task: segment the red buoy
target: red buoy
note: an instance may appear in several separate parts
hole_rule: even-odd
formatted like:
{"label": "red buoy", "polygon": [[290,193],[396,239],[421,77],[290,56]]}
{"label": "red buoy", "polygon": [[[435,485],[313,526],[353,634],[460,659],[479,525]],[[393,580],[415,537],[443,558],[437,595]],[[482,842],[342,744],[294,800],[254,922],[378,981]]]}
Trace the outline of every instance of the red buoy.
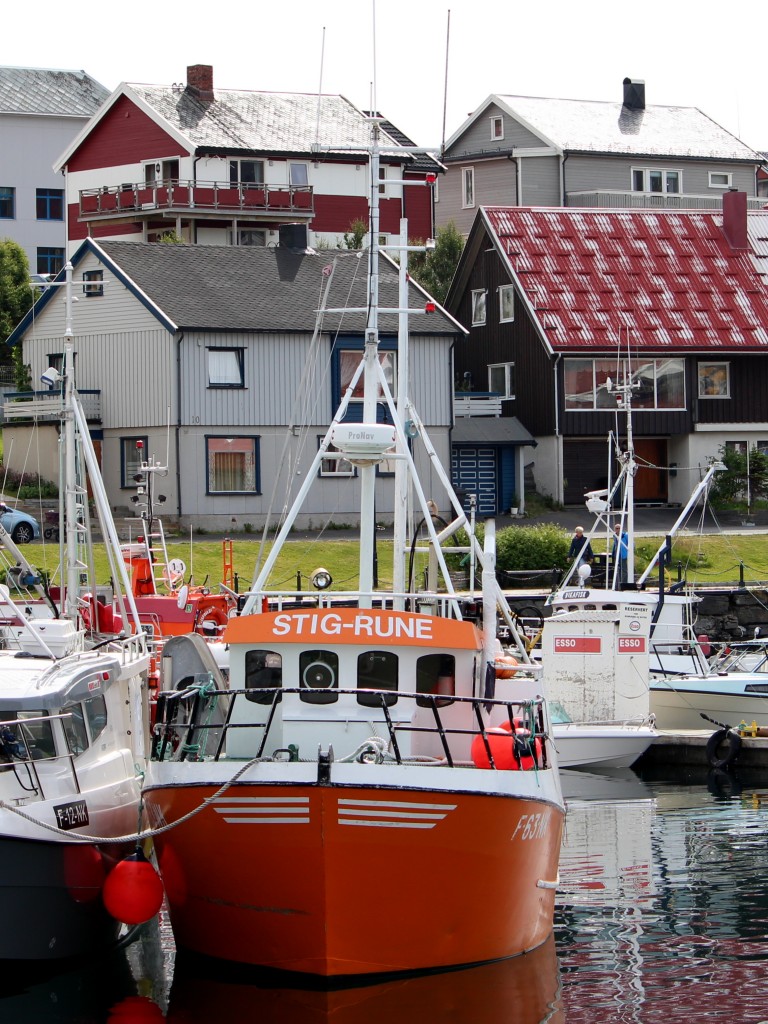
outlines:
{"label": "red buoy", "polygon": [[105,881],[102,894],[104,904],[108,912],[117,920],[129,925],[141,924],[155,916],[161,907],[163,896],[163,887],[159,875],[139,848],[134,853],[117,864]]}
{"label": "red buoy", "polygon": [[[486,735],[495,767],[500,770],[529,770],[534,768],[537,762],[541,764],[541,739],[537,736],[533,742],[535,757],[529,752],[530,732],[515,721],[515,736],[511,735],[511,725],[506,721],[501,727],[486,729]],[[482,735],[476,735],[473,739],[471,747],[471,757],[476,767],[489,769],[490,763]],[[517,756],[514,750],[517,742]]]}

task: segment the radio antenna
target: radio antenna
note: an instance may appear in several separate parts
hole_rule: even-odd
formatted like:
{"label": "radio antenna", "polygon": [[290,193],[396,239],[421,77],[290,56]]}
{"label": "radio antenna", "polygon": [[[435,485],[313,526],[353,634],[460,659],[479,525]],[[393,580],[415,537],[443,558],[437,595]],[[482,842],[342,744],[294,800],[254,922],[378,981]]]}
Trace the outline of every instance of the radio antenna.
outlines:
{"label": "radio antenna", "polygon": [[450,28],[450,17],[451,13],[449,8],[447,12],[446,45],[445,64],[444,95],[443,118],[442,130],[441,153],[441,159],[444,155],[445,151],[446,125],[447,97],[448,81],[449,50]]}
{"label": "radio antenna", "polygon": [[319,147],[319,133],[321,109],[321,101],[323,82],[324,50],[326,27],[323,27],[322,32],[320,71],[317,104],[316,131],[316,143]]}
{"label": "radio antenna", "polygon": [[371,110],[372,116],[376,117],[378,113],[376,90],[377,78],[377,54],[376,31],[376,0],[372,0],[372,16],[373,22],[372,26],[373,44],[373,79],[371,87]]}

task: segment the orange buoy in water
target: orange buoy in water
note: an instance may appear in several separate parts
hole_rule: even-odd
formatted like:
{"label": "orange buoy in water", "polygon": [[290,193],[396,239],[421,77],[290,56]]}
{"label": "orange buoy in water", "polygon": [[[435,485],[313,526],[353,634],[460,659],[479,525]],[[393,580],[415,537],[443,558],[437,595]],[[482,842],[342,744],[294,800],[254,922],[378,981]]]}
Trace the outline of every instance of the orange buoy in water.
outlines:
{"label": "orange buoy in water", "polygon": [[711,647],[708,635],[703,633],[697,637],[702,655],[707,659],[711,653]]}
{"label": "orange buoy in water", "polygon": [[513,677],[519,665],[517,659],[510,655],[503,655],[495,658],[496,670],[496,678],[508,679]]}
{"label": "orange buoy in water", "polygon": [[155,916],[161,907],[163,896],[163,887],[160,878],[152,864],[148,861],[141,849],[137,849],[134,853],[117,864],[105,881],[102,894],[104,905],[113,918],[128,925],[135,925],[143,923]]}

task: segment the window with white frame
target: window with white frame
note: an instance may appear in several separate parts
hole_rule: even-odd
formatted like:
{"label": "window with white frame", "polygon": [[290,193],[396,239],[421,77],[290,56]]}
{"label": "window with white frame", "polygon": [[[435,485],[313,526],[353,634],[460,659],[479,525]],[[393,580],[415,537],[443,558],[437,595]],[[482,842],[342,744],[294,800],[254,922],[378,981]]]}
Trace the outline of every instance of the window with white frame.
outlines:
{"label": "window with white frame", "polygon": [[147,458],[148,444],[147,436],[120,437],[121,473],[121,489],[136,489],[136,482],[135,477],[139,472],[142,462]]}
{"label": "window with white frame", "polygon": [[289,183],[292,187],[308,185],[308,165],[305,163],[295,163],[291,162],[288,167],[289,171]]}
{"label": "window with white frame", "polygon": [[83,272],[82,278],[83,282],[83,292],[85,296],[89,298],[96,297],[103,297],[104,293],[103,280],[103,270],[92,270]]}
{"label": "window with white frame", "polygon": [[[322,459],[320,464],[319,475],[322,477],[333,477],[335,478],[344,477],[348,478],[356,475],[355,467],[345,458],[338,457],[331,459]],[[329,443],[327,450],[328,455],[332,455],[340,451],[337,447]],[[320,435],[318,438],[318,448],[323,439]]]}
{"label": "window with white frame", "polygon": [[244,388],[244,348],[222,348],[216,347],[207,349],[208,377],[208,388]]}
{"label": "window with white frame", "polygon": [[486,324],[486,299],[487,293],[485,289],[472,290],[471,294],[472,312],[472,326],[481,325]]}
{"label": "window with white frame", "polygon": [[[339,350],[339,384],[340,394],[344,395],[361,363],[363,356],[362,349]],[[396,352],[392,350],[385,350],[380,348],[378,354],[379,362],[383,370],[384,376],[393,398],[396,398]],[[364,385],[362,373],[357,380],[351,401],[359,402],[363,400],[363,393]],[[377,391],[377,400],[383,399],[383,390],[379,384]]]}
{"label": "window with white frame", "polygon": [[491,124],[491,140],[503,140],[504,134],[503,120],[502,116],[493,116],[490,118]]}
{"label": "window with white frame", "polygon": [[493,364],[488,366],[488,375],[489,391],[499,394],[506,399],[510,399],[515,397],[515,363],[504,363],[502,364]]}
{"label": "window with white frame", "polygon": [[514,320],[514,287],[511,285],[503,285],[498,288],[499,300],[499,316],[500,322],[509,322]]}
{"label": "window with white frame", "polygon": [[713,361],[711,362],[699,362],[697,367],[698,383],[698,396],[703,399],[714,398],[730,398],[730,385],[729,362]]}
{"label": "window with white frame", "polygon": [[259,440],[257,436],[236,436],[232,437],[206,436],[206,494],[225,493],[260,493]]}
{"label": "window with white frame", "polygon": [[[616,359],[584,359],[575,357],[564,359],[564,389],[566,410],[604,411],[620,408],[615,390],[608,385],[609,378],[615,381],[620,374],[623,379],[624,365],[617,366]],[[685,383],[684,362],[682,358],[632,359],[630,365],[631,380],[639,386],[633,393],[632,404],[634,409],[677,410],[685,409]]]}
{"label": "window with white frame", "polygon": [[264,184],[264,161],[260,160],[233,159],[229,161],[229,169],[230,185],[235,186],[240,183],[255,184],[261,185]]}
{"label": "window with white frame", "polygon": [[671,169],[647,168],[632,168],[632,191],[666,194],[679,194],[682,189],[682,171]]}
{"label": "window with white frame", "polygon": [[386,166],[380,165],[378,170],[379,178],[379,194],[386,196],[386,188],[387,170]]}
{"label": "window with white frame", "polygon": [[266,231],[258,229],[248,228],[238,230],[238,244],[242,246],[266,246]]}
{"label": "window with white frame", "polygon": [[731,172],[717,171],[709,171],[709,188],[721,188],[726,189],[731,187],[732,181],[732,176]]}
{"label": "window with white frame", "polygon": [[475,205],[475,188],[474,167],[465,167],[462,171],[462,204],[463,208],[473,208]]}

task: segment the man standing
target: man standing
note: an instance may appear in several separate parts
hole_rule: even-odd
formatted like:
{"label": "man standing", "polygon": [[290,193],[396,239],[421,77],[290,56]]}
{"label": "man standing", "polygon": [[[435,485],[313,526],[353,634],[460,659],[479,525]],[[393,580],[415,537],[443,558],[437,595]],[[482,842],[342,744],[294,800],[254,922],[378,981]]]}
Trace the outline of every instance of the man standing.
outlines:
{"label": "man standing", "polygon": [[622,531],[620,523],[616,523],[614,527],[614,538],[612,552],[612,558],[614,565],[618,564],[618,583],[619,587],[623,587],[627,583],[628,573],[628,561],[629,543],[628,534]]}
{"label": "man standing", "polygon": [[586,563],[590,563],[594,557],[592,549],[589,540],[584,537],[584,530],[582,526],[575,527],[575,533],[572,539],[569,551],[569,558],[572,560],[578,558],[577,569],[582,565]]}

